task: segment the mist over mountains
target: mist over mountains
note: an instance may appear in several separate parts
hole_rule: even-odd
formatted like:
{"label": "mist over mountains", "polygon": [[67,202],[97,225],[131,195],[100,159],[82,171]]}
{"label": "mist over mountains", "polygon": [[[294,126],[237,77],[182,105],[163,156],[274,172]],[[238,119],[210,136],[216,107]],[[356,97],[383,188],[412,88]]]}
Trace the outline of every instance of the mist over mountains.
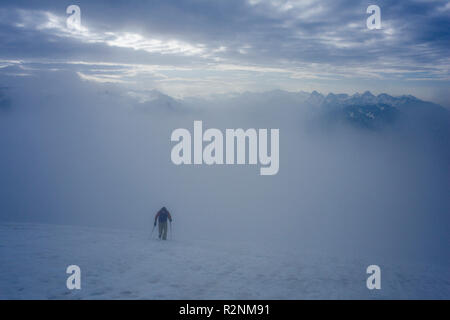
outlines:
{"label": "mist over mountains", "polygon": [[[410,96],[393,97],[386,94],[374,95],[369,92],[354,95],[275,91],[177,99],[156,90],[135,90],[122,86],[84,81],[68,74],[59,77],[43,74],[39,78],[9,79],[2,90],[0,120],[0,143],[2,154],[0,161],[0,217],[2,221],[11,221],[126,228],[147,230],[155,210],[166,205],[175,217],[178,238],[244,241],[283,247],[295,245],[297,249],[344,254],[361,254],[386,259],[390,257],[423,258],[448,261],[450,257],[442,255],[449,242],[448,232],[450,211],[448,170],[449,158],[449,111],[439,106]],[[202,120],[205,128],[244,128],[280,128],[280,170],[276,176],[260,177],[257,166],[248,165],[238,166],[176,166],[170,161],[171,132],[179,127],[192,130],[193,120]]]}
{"label": "mist over mountains", "polygon": [[[381,130],[396,127],[408,131],[419,131],[423,134],[430,134],[448,146],[450,133],[450,111],[434,103],[421,100],[411,95],[393,96],[383,93],[375,95],[368,91],[351,95],[343,93],[331,93],[324,95],[316,91],[309,93],[304,91],[292,92],[277,90],[258,93],[250,92],[236,94],[218,95],[208,98],[198,98],[188,97],[181,100],[175,99],[156,90],[152,90],[140,94],[150,97],[139,104],[138,109],[144,110],[163,110],[181,112],[212,112],[208,109],[226,108],[232,112],[252,112],[257,120],[260,116],[254,113],[275,112],[293,112],[299,114],[299,121],[304,120],[328,130],[336,126],[350,125],[356,128],[371,130]],[[310,127],[312,124],[303,124]]]}
{"label": "mist over mountains", "polygon": [[343,93],[331,93],[324,95],[316,91],[310,93],[302,91],[296,92],[290,92],[278,90],[257,93],[247,92],[239,94],[217,95],[207,98],[187,97],[183,99],[175,99],[156,90],[141,92],[141,108],[163,108],[174,111],[194,111],[201,107],[205,108],[219,106],[232,108],[238,105],[242,107],[256,105],[267,107],[271,105],[273,109],[294,106],[301,108],[310,108],[312,113],[319,111],[324,116],[330,116],[336,120],[346,120],[350,123],[368,128],[373,128],[379,125],[393,123],[399,115],[398,113],[415,113],[428,114],[428,118],[435,116],[442,119],[442,124],[449,120],[449,110],[431,102],[423,101],[411,95],[393,96],[383,93],[376,96],[369,91],[364,92],[363,94],[357,93],[350,95]]}

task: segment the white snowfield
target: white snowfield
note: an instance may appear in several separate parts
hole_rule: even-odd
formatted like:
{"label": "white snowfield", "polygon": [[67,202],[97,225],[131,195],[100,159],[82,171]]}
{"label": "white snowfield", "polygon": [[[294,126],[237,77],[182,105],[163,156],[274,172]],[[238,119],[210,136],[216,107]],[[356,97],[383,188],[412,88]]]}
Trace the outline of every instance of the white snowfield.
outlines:
{"label": "white snowfield", "polygon": [[[274,250],[267,247],[255,249],[251,245],[222,243],[213,243],[206,241],[182,241],[177,239],[165,241],[150,240],[148,234],[125,230],[114,230],[80,227],[28,224],[4,224],[0,225],[0,299],[347,299],[351,298],[360,299],[450,299],[450,271],[444,266],[417,264],[394,265],[388,264],[381,265],[381,290],[368,290],[366,286],[366,268],[372,262],[298,252]],[[66,286],[66,268],[70,265],[78,265],[81,269],[81,290],[69,290]]]}

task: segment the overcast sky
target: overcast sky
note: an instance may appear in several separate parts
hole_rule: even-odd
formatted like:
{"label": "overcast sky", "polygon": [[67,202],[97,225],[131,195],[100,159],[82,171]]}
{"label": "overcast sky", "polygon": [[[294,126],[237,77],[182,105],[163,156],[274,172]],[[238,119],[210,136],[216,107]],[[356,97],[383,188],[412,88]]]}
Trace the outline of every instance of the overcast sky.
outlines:
{"label": "overcast sky", "polygon": [[[247,91],[263,91],[275,89],[354,93],[369,90],[375,93],[410,94],[448,106],[449,95],[450,2],[435,0],[397,1],[376,0],[372,1],[345,0],[325,1],[254,0],[100,1],[25,1],[17,0],[0,4],[0,73],[7,76],[22,77],[38,76],[40,71],[71,71],[84,81],[113,82],[139,89],[157,89],[176,97]],[[380,5],[382,26],[381,30],[368,30],[366,26],[367,7],[372,4]],[[66,9],[69,4],[77,4],[81,9],[81,31],[68,30]]]}

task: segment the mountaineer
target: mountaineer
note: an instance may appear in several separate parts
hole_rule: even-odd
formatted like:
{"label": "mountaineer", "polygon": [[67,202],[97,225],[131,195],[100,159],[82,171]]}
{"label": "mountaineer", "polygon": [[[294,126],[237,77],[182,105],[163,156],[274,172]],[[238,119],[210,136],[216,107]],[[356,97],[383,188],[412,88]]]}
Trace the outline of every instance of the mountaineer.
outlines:
{"label": "mountaineer", "polygon": [[160,239],[166,240],[167,238],[167,234],[168,228],[167,221],[168,219],[170,223],[172,222],[172,218],[169,212],[166,208],[167,207],[162,207],[157,213],[155,216],[154,222],[154,226],[155,228],[158,220],[159,238]]}

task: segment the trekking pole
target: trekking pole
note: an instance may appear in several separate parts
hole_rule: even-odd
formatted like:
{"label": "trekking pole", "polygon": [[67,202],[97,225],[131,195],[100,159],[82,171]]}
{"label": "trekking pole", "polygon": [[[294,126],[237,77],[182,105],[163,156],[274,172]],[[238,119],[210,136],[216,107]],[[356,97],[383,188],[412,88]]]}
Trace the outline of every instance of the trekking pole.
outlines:
{"label": "trekking pole", "polygon": [[151,234],[150,239],[153,239],[153,234],[155,227],[155,226],[154,224],[152,230]]}

